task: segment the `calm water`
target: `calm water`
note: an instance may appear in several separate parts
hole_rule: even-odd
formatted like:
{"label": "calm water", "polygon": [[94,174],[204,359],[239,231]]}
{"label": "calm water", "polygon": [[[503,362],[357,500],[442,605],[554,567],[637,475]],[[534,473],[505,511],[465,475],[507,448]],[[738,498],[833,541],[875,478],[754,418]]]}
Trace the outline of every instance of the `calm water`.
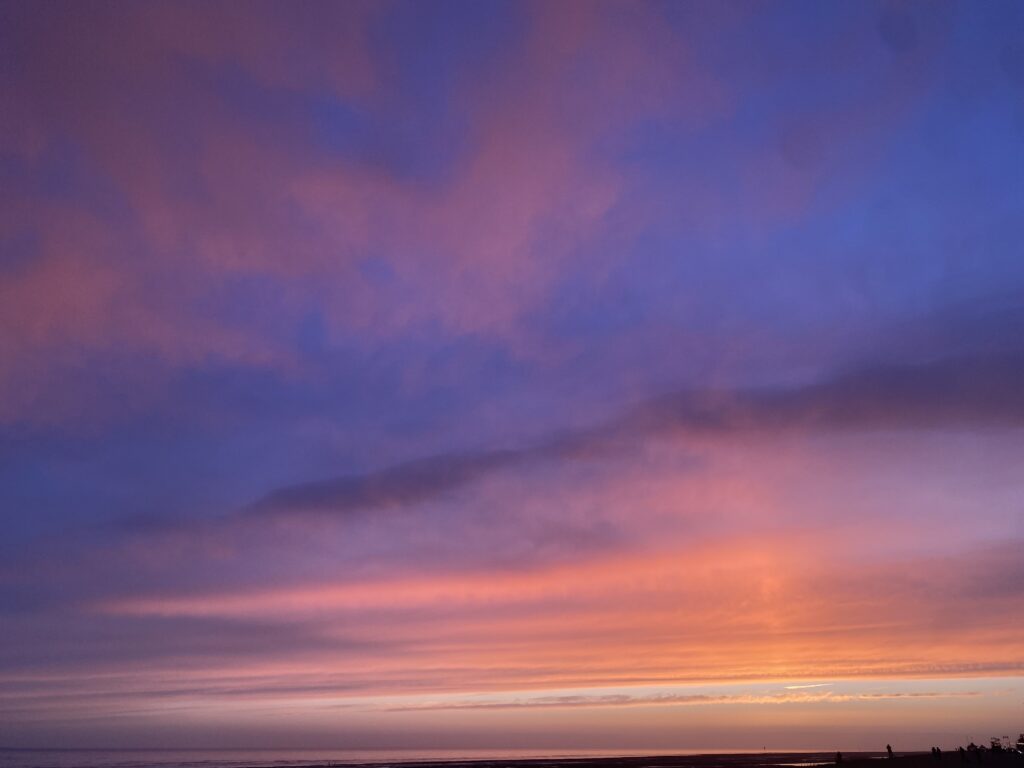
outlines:
{"label": "calm water", "polygon": [[[0,749],[0,768],[287,768],[291,766],[316,766],[364,764],[372,763],[385,765],[418,761],[513,760],[536,758],[567,758],[670,754],[681,755],[702,753],[681,751],[661,752],[654,750],[630,752],[584,751],[399,751],[304,750],[300,749],[276,750],[40,750]],[[807,753],[807,761],[788,765],[815,765],[814,755]],[[772,760],[775,766],[784,765]]]}

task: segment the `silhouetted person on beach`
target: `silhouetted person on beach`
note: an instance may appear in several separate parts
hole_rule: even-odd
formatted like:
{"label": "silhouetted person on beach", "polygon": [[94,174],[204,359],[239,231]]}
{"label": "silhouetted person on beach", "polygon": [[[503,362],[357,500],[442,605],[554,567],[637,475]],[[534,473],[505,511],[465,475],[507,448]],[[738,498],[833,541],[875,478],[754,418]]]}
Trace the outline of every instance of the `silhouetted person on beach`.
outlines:
{"label": "silhouetted person on beach", "polygon": [[893,757],[893,752],[892,748],[890,744],[887,744],[886,748],[887,752],[888,758],[892,759]]}
{"label": "silhouetted person on beach", "polygon": [[958,749],[962,765],[967,762],[967,753],[962,745]]}
{"label": "silhouetted person on beach", "polygon": [[836,765],[838,765],[842,764],[843,759],[842,754],[841,752],[837,751],[835,761]]}

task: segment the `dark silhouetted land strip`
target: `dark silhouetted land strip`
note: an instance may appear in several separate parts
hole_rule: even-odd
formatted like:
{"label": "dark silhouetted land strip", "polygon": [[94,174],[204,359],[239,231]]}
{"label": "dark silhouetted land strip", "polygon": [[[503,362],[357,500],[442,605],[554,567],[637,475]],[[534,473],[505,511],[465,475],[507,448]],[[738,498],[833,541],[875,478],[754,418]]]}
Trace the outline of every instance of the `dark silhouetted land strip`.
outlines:
{"label": "dark silhouetted land strip", "polygon": [[[754,753],[604,757],[454,760],[432,760],[396,761],[356,764],[338,763],[339,768],[397,768],[401,766],[413,766],[417,768],[774,768],[828,765],[836,764],[836,752],[810,753],[806,752],[788,753],[752,752]],[[1024,755],[1012,751],[996,752],[972,752],[962,755],[955,751],[947,751],[938,758],[928,752],[898,753],[889,759],[884,752],[850,752],[842,754],[842,768],[1024,768]],[[308,768],[324,768],[322,763]]]}
{"label": "dark silhouetted land strip", "polygon": [[[338,763],[339,768],[397,768],[404,766],[419,768],[760,768],[812,766],[835,763],[835,753],[783,752],[752,752],[750,753],[680,755],[533,758],[393,761],[358,764]],[[917,768],[917,763],[902,765],[904,759],[917,759],[920,755],[899,756],[892,761],[892,766],[879,766],[877,761],[884,758],[885,752],[844,752],[843,768],[869,764],[874,768],[897,768]],[[324,768],[322,764],[307,768]],[[937,768],[932,763],[927,768]]]}

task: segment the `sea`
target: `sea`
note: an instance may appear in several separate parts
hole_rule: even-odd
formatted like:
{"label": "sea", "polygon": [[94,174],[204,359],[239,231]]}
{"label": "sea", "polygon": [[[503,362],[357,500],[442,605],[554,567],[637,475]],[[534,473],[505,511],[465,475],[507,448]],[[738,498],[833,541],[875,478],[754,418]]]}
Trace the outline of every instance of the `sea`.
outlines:
{"label": "sea", "polygon": [[814,752],[718,753],[719,760],[703,758],[686,760],[684,756],[708,755],[715,750],[660,752],[656,750],[630,751],[554,751],[516,750],[484,751],[478,750],[356,751],[340,749],[81,749],[0,749],[0,768],[284,768],[346,766],[366,766],[370,768],[415,768],[415,763],[430,763],[433,768],[442,763],[458,764],[472,761],[484,763],[490,768],[499,768],[502,762],[515,763],[525,760],[543,760],[545,768],[552,768],[551,762],[621,757],[625,758],[681,756],[681,764],[691,763],[702,768],[740,765],[744,768],[780,768],[784,766],[807,768],[832,762],[828,754]]}

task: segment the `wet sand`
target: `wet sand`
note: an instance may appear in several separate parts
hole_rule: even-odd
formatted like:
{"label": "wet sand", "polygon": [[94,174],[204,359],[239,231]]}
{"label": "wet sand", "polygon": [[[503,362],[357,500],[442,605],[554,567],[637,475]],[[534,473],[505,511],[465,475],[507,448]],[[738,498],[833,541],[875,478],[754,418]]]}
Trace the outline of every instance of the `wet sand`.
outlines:
{"label": "wet sand", "polygon": [[[637,757],[605,757],[460,760],[447,760],[352,764],[336,764],[341,768],[395,768],[403,766],[418,768],[797,768],[803,766],[836,766],[836,752],[809,753],[805,752],[756,752],[749,753]],[[969,754],[964,759],[956,751],[947,751],[938,759],[928,752],[896,753],[893,758],[888,758],[885,752],[843,752],[840,768],[1007,768],[1024,767],[1024,756],[1014,752]],[[322,764],[308,768],[324,768]]]}

